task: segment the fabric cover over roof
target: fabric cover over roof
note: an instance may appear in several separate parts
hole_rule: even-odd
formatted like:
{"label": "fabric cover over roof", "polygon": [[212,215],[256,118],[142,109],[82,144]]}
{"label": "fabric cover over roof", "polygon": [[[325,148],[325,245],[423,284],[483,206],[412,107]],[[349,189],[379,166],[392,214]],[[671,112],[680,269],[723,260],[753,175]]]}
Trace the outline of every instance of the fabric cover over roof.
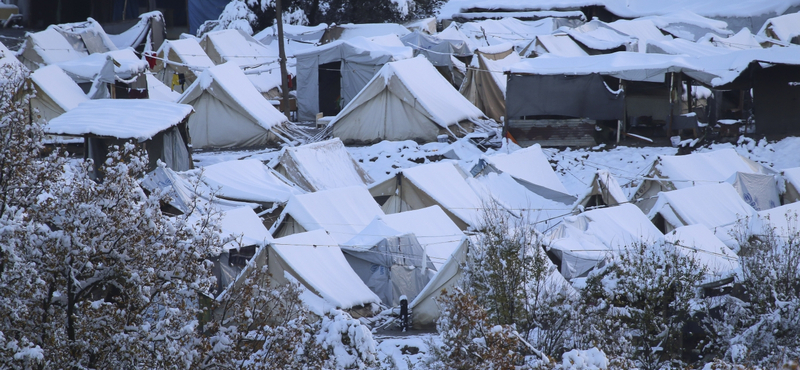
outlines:
{"label": "fabric cover over roof", "polygon": [[239,67],[232,63],[225,63],[205,70],[194,84],[185,91],[179,102],[194,106],[196,113],[189,119],[189,130],[194,148],[206,148],[210,147],[223,148],[271,145],[279,141],[291,142],[291,138],[281,128],[288,123],[287,118],[265,100],[245,76]]}
{"label": "fabric cover over roof", "polygon": [[[131,48],[116,50],[103,53],[99,53],[91,54],[83,58],[70,60],[57,63],[64,71],[78,83],[85,82],[93,82],[98,75],[102,75],[107,64],[111,63],[115,77],[120,79],[129,80],[135,76],[143,74],[148,69],[148,63],[137,56]],[[114,63],[108,59],[113,59]]]}
{"label": "fabric cover over roof", "polygon": [[414,52],[415,56],[421,54],[435,66],[452,66],[451,55],[460,57],[472,55],[472,52],[467,45],[465,41],[453,40],[443,40],[431,35],[416,30],[400,38],[404,45],[414,48]]}
{"label": "fabric cover over roof", "polygon": [[548,53],[560,57],[570,57],[589,56],[568,34],[554,34],[552,35],[537,35],[534,41],[535,46],[534,49],[537,55],[540,55]]}
{"label": "fabric cover over roof", "polygon": [[414,233],[419,243],[423,246],[428,257],[438,271],[461,244],[465,242],[466,236],[438,205],[425,208],[386,215],[382,217],[383,222],[390,227],[405,233]]}
{"label": "fabric cover over roof", "polygon": [[347,40],[359,37],[369,38],[387,35],[396,35],[401,37],[411,32],[406,28],[400,24],[390,23],[375,23],[357,24],[349,23],[347,24],[331,25],[326,30],[319,41],[323,44],[330,43],[339,40]]}
{"label": "fabric cover over roof", "polygon": [[745,202],[758,211],[774,208],[780,205],[780,198],[776,179],[773,175],[769,175],[754,173],[737,172],[725,182],[731,183]]}
{"label": "fabric cover over roof", "polygon": [[277,237],[313,230],[322,229],[327,231],[338,245],[350,239],[370,223],[375,217],[385,215],[365,187],[359,187],[353,186],[333,189],[304,194],[293,195],[285,207],[279,221],[273,225],[271,232]]}
{"label": "fabric cover over roof", "polygon": [[329,140],[295,147],[286,147],[280,157],[275,169],[305,191],[311,192],[349,186],[362,186],[370,184],[374,181],[349,154],[339,138],[334,138]]}
{"label": "fabric cover over roof", "polygon": [[38,69],[31,74],[30,77],[37,91],[37,95],[30,99],[31,108],[38,109],[38,113],[31,112],[36,118],[48,121],[76,107],[81,103],[89,100],[82,90],[62,69],[55,65],[50,65]]}
{"label": "fabric cover over roof", "polygon": [[269,261],[268,271],[274,276],[278,276],[282,281],[283,275],[280,270],[286,271],[307,288],[335,307],[344,309],[376,303],[380,303],[380,299],[367,287],[349,265],[338,245],[324,230],[316,230],[279,238],[271,242],[269,248],[275,253],[270,253]]}
{"label": "fabric cover over roof", "polygon": [[410,47],[390,47],[381,45],[362,37],[356,37],[348,40],[336,41],[311,50],[301,52],[296,54],[297,64],[297,89],[298,119],[302,121],[312,121],[319,111],[319,65],[335,62],[341,62],[341,94],[344,104],[350,102],[367,84],[386,62],[410,58],[414,55]]}
{"label": "fabric cover over roof", "polygon": [[180,123],[192,113],[192,107],[187,105],[147,99],[103,99],[86,101],[69,111],[53,119],[45,126],[45,130],[48,134],[82,136],[86,134],[124,139],[135,139],[141,142],[150,139],[157,134],[170,128]]}
{"label": "fabric cover over roof", "polygon": [[268,166],[264,165],[261,161],[254,159],[243,159],[223,162],[204,167],[201,180],[212,189],[217,189],[217,196],[229,199],[263,203],[286,203],[293,194],[303,193],[301,190],[288,185],[279,179]]}
{"label": "fabric cover over roof", "polygon": [[583,276],[596,266],[602,265],[606,258],[635,243],[642,243],[651,244],[663,241],[663,235],[636,206],[629,204],[623,204],[618,206],[602,208],[588,211],[575,216],[566,217],[563,222],[545,235],[545,241],[549,247],[548,253],[555,254],[561,261],[560,270],[565,279],[570,279]]}
{"label": "fabric cover over roof", "polygon": [[462,135],[472,130],[467,123],[477,121],[485,118],[482,112],[454,89],[450,83],[422,56],[409,59],[387,63],[381,69],[355,98],[329,123],[333,136],[341,138],[343,142],[365,143],[378,142],[384,140],[416,140],[424,142],[434,142],[439,134]]}
{"label": "fabric cover over roof", "polygon": [[44,30],[33,33],[26,33],[26,39],[25,43],[21,48],[20,59],[26,67],[33,70],[44,66],[82,58],[88,55],[88,52],[75,50],[66,38],[56,30],[54,26],[50,26]]}

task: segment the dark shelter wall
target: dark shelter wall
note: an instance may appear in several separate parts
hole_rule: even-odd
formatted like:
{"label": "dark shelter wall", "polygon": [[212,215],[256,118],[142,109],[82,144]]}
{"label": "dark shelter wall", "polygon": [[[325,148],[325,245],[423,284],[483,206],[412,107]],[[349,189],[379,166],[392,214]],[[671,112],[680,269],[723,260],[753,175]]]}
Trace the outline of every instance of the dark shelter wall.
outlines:
{"label": "dark shelter wall", "polygon": [[599,120],[622,120],[624,107],[624,93],[616,94],[610,91],[609,87],[604,83],[603,77],[597,74],[583,75],[532,75],[510,74],[508,80],[506,99],[506,114],[507,119],[513,119],[553,116],[594,119]]}
{"label": "dark shelter wall", "polygon": [[767,68],[754,70],[752,78],[753,86],[753,112],[756,122],[756,129],[758,134],[787,134],[800,132],[800,66],[793,66],[780,65]]}

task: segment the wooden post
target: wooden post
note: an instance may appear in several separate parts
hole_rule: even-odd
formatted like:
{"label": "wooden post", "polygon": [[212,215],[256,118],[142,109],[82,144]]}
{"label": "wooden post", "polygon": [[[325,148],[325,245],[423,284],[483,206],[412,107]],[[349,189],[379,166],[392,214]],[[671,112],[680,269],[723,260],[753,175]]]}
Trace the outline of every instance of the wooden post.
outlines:
{"label": "wooden post", "polygon": [[281,108],[288,120],[290,120],[289,101],[288,74],[286,64],[283,27],[282,20],[282,5],[281,0],[276,0],[276,15],[279,46],[279,54],[281,73],[281,89],[282,91]]}

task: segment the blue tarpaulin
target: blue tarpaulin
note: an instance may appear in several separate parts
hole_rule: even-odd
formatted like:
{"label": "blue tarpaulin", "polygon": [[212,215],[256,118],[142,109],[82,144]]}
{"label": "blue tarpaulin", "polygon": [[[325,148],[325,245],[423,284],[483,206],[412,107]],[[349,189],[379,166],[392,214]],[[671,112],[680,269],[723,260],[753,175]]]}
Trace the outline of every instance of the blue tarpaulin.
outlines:
{"label": "blue tarpaulin", "polygon": [[224,8],[230,0],[188,0],[189,33],[195,34],[200,26],[207,20],[215,20],[219,18],[219,16]]}

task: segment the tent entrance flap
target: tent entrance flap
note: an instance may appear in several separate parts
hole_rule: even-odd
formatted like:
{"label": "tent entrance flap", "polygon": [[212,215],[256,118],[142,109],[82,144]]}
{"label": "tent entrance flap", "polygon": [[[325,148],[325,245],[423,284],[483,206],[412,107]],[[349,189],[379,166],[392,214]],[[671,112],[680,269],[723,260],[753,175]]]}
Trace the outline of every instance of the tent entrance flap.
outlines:
{"label": "tent entrance flap", "polygon": [[341,62],[340,61],[322,64],[319,65],[318,81],[319,83],[319,110],[326,116],[334,116],[338,114],[342,108],[341,104],[342,100],[341,93]]}

